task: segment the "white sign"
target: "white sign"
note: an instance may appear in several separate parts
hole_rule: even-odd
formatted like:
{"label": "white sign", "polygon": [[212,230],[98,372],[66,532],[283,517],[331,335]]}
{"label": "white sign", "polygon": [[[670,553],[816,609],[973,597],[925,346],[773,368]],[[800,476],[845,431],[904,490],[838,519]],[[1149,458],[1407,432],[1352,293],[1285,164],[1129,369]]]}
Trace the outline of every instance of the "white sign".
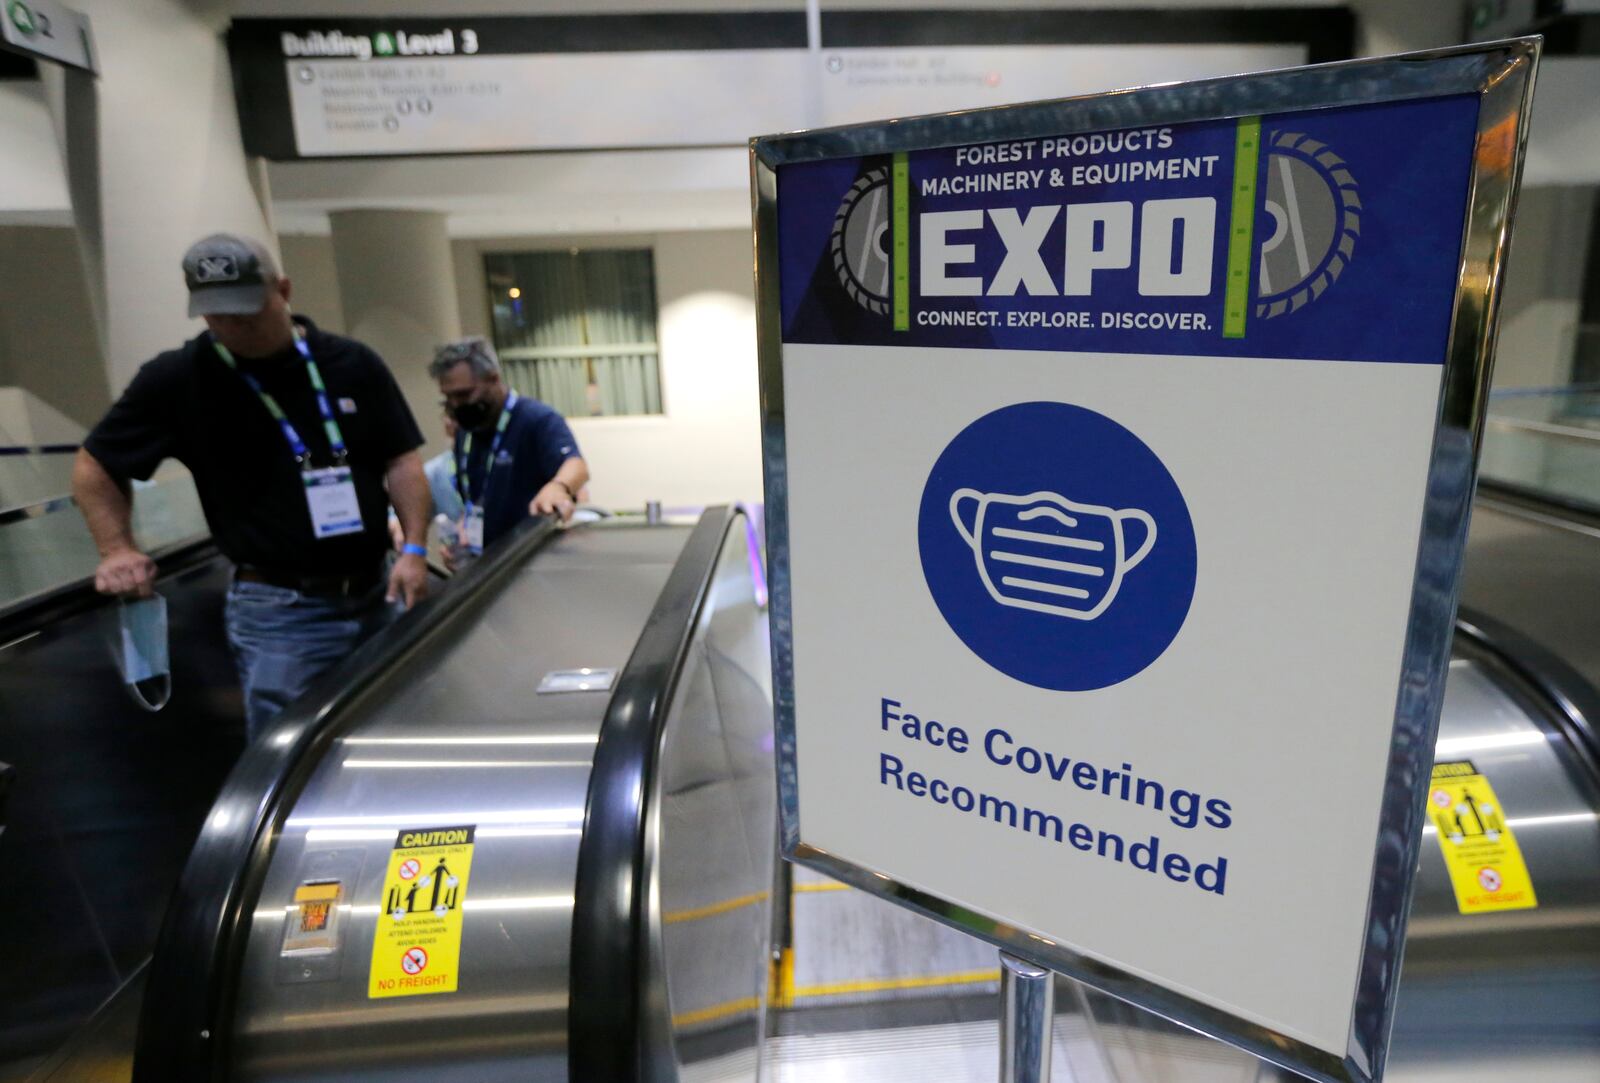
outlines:
{"label": "white sign", "polygon": [[97,73],[88,19],[80,13],[53,0],[0,0],[0,40],[13,49],[39,58]]}
{"label": "white sign", "polygon": [[[1488,179],[1483,132],[1515,130],[1533,50],[1514,45],[1173,88],[827,137],[758,140],[758,276],[770,316],[763,352],[787,853],[1320,1079],[1379,1076],[1445,668],[1477,421],[1458,389],[1485,390],[1489,332],[1455,322],[1494,303],[1473,261],[1500,258],[1493,236],[1509,210],[1521,148],[1509,142]],[[1501,72],[1504,98],[1478,97],[1487,72]],[[1406,81],[1421,63],[1436,83],[1425,97]]]}
{"label": "white sign", "polygon": [[335,31],[280,35],[296,145],[300,156],[396,155],[588,148],[743,145],[750,131],[851,123],[909,109],[961,109],[1105,89],[1129,78],[1195,78],[1249,68],[1274,68],[1302,61],[1305,49],[1297,45],[951,47],[935,49],[843,49],[814,54],[802,49],[718,50],[605,53],[477,54],[477,33],[468,28],[432,34],[367,35]]}

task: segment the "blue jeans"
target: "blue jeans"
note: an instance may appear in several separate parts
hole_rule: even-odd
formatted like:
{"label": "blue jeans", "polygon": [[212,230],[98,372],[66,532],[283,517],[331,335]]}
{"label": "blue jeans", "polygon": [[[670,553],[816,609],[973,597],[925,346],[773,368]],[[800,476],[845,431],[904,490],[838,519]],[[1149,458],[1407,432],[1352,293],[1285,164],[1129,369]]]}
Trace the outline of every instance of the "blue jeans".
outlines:
{"label": "blue jeans", "polygon": [[385,585],[381,583],[365,596],[343,597],[305,594],[286,587],[236,580],[230,586],[226,600],[225,621],[228,640],[234,653],[244,697],[248,739],[253,740],[292,701],[299,697],[317,676],[340,661],[391,621],[395,609],[384,600]]}

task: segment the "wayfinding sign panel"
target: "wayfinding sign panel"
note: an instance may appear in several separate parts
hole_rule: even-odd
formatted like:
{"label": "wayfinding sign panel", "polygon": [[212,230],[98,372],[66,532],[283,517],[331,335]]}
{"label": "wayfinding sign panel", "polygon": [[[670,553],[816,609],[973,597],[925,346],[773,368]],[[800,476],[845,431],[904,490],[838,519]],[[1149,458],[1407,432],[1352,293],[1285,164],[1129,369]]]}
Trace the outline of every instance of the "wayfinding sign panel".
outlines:
{"label": "wayfinding sign panel", "polygon": [[792,857],[1316,1078],[1365,1081],[1381,1074],[1446,668],[1496,305],[1538,44],[1521,41],[754,141],[763,397],[786,852]]}
{"label": "wayfinding sign panel", "polygon": [[84,15],[53,0],[0,0],[0,46],[36,58],[59,63],[98,74],[88,19]]}

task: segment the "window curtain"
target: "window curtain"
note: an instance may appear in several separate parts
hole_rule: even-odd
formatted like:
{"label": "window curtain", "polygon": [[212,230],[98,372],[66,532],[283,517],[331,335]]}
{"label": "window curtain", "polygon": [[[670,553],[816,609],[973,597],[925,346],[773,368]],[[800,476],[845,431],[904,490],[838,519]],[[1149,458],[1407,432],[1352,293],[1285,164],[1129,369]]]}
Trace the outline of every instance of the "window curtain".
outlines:
{"label": "window curtain", "polygon": [[486,270],[493,307],[496,345],[516,387],[547,402],[568,416],[609,416],[661,413],[655,298],[651,253],[647,249],[487,254]]}

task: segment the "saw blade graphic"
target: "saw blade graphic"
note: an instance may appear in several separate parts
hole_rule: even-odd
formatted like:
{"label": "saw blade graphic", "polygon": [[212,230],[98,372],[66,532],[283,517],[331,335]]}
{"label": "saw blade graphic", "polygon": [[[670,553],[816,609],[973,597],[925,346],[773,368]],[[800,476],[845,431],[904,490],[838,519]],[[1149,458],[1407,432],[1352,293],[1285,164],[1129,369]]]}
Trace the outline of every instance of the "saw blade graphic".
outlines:
{"label": "saw blade graphic", "polygon": [[833,265],[841,284],[857,304],[873,313],[886,315],[889,310],[891,283],[891,259],[889,249],[889,236],[892,208],[888,170],[877,168],[866,173],[848,191],[835,217],[830,242]]}
{"label": "saw blade graphic", "polygon": [[1298,309],[1321,296],[1340,276],[1352,258],[1360,235],[1361,205],[1357,182],[1341,159],[1323,144],[1301,133],[1279,132],[1272,138],[1266,164],[1264,208],[1273,226],[1261,247],[1255,315],[1259,318],[1272,318]]}

